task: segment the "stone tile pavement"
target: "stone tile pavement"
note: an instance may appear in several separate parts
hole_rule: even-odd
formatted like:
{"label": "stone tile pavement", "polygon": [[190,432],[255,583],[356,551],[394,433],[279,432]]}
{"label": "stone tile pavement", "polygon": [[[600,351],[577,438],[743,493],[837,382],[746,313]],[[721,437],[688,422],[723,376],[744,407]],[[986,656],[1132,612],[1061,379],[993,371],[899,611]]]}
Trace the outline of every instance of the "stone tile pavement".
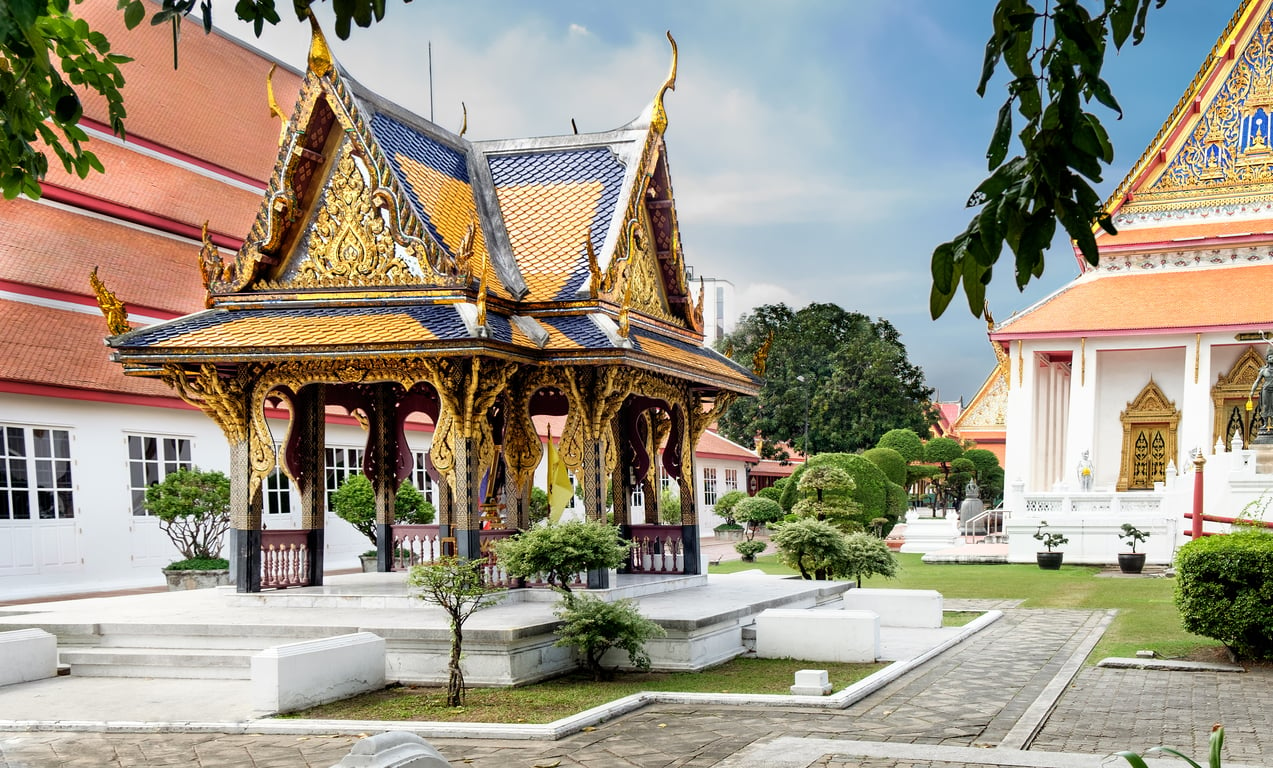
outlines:
{"label": "stone tile pavement", "polygon": [[[481,739],[431,739],[454,765],[478,768],[606,768],[695,766],[790,768],[960,768],[971,767],[1096,768],[1104,755],[1123,748],[1141,749],[1163,742],[1201,755],[1211,722],[1222,719],[1229,735],[1226,764],[1273,765],[1273,673],[1263,668],[1242,674],[1079,668],[1083,657],[1101,630],[1105,612],[1009,609],[995,624],[844,710],[812,710],[790,707],[665,704],[651,706],[556,741]],[[30,768],[65,765],[122,768],[177,765],[205,768],[330,766],[346,754],[355,737],[34,732],[0,734],[0,768]]]}

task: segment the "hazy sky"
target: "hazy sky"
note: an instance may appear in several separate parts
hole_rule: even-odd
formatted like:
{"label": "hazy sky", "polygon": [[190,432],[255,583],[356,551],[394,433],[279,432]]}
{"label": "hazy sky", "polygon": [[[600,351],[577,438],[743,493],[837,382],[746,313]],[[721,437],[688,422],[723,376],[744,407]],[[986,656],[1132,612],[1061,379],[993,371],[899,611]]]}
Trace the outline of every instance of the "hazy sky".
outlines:
{"label": "hazy sky", "polygon": [[[643,2],[487,0],[388,0],[386,21],[336,40],[327,2],[319,6],[336,57],[351,77],[426,118],[430,112],[427,47],[432,42],[435,120],[453,131],[461,125],[461,100],[468,106],[468,138],[484,139],[569,133],[572,117],[583,132],[615,128],[636,118],[665,78],[671,55],[663,31],[671,29],[681,52],[676,90],[667,97],[669,159],[686,257],[699,274],[727,278],[737,286],[740,310],[780,300],[796,308],[816,300],[887,319],[900,329],[911,357],[943,400],[972,397],[995,362],[981,321],[970,316],[961,294],[938,322],[928,318],[929,262],[933,247],[961,231],[970,217],[962,202],[987,174],[984,156],[995,116],[1006,94],[994,85],[982,100],[975,93],[993,0],[647,0]],[[1126,113],[1122,120],[1094,104],[1116,146],[1116,162],[1097,191],[1107,196],[1160,128],[1237,6],[1236,0],[1174,0],[1150,14],[1147,41],[1107,62],[1106,76]],[[1000,320],[1057,290],[1078,273],[1069,243],[1057,238],[1043,280],[1017,293],[1006,254],[987,296]],[[304,64],[309,29],[291,20],[289,2],[278,0],[285,22],[257,40],[234,17],[232,0],[215,0],[217,25],[299,68]]]}

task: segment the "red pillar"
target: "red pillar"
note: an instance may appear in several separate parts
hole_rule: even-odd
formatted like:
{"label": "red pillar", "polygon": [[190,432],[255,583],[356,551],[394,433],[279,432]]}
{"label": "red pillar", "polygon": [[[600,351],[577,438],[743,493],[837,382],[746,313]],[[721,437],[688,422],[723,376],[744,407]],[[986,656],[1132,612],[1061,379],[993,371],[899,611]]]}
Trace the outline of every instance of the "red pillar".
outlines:
{"label": "red pillar", "polygon": [[1203,506],[1204,478],[1203,469],[1206,462],[1205,456],[1200,452],[1193,459],[1195,473],[1193,495],[1192,529],[1191,538],[1196,541],[1203,536]]}

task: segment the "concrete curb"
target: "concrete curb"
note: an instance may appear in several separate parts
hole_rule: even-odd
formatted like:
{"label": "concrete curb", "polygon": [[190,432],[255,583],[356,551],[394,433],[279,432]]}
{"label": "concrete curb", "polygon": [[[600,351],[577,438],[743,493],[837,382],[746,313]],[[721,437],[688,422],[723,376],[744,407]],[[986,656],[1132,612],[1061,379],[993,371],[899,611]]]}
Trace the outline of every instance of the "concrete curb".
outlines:
{"label": "concrete curb", "polygon": [[422,721],[356,721],[283,719],[267,718],[225,722],[61,721],[0,721],[0,732],[49,732],[210,733],[276,735],[366,735],[386,731],[408,731],[425,738],[535,740],[554,741],[655,703],[710,705],[736,705],[820,709],[844,709],[992,624],[1003,616],[1003,611],[991,610],[963,627],[960,632],[916,657],[894,663],[833,695],[822,697],[809,696],[649,692],[633,694],[547,724],[510,724]]}
{"label": "concrete curb", "polygon": [[1150,659],[1123,657],[1109,657],[1098,662],[1097,666],[1101,667],[1161,671],[1185,671],[1190,672],[1201,671],[1239,673],[1243,673],[1247,671],[1245,667],[1234,664],[1210,662],[1195,662],[1182,660],[1162,659]]}

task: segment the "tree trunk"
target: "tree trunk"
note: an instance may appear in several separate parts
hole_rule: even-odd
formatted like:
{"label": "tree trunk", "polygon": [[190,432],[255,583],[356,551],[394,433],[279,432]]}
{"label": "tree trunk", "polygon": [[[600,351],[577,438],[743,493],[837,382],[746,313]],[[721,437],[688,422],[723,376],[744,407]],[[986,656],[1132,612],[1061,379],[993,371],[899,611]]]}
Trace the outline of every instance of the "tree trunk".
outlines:
{"label": "tree trunk", "polygon": [[451,707],[459,707],[463,705],[465,690],[463,675],[460,664],[462,643],[462,628],[458,621],[452,621],[452,639],[448,670],[447,705]]}

